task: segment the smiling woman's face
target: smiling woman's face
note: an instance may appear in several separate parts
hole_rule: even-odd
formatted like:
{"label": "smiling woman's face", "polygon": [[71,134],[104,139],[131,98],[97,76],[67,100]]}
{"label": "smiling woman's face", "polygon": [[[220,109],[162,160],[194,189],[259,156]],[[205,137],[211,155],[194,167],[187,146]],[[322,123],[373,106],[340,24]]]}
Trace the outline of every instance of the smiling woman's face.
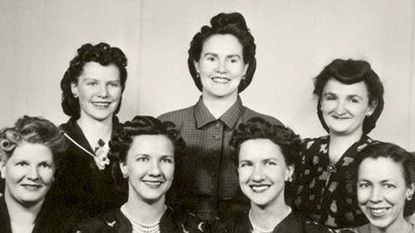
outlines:
{"label": "smiling woman's face", "polygon": [[24,142],[16,147],[11,157],[6,161],[2,163],[1,170],[2,176],[5,180],[6,185],[5,190],[5,197],[6,199],[15,201],[23,205],[34,205],[43,201],[54,179],[55,165],[52,152],[48,147],[41,144],[35,144]]}
{"label": "smiling woman's face", "polygon": [[73,94],[79,99],[80,111],[80,118],[91,118],[100,121],[111,119],[121,99],[122,89],[120,81],[120,73],[118,67],[113,64],[103,66],[95,62],[86,62],[77,83],[72,83],[71,88]]}
{"label": "smiling woman's face", "polygon": [[237,37],[230,34],[216,34],[211,36],[203,43],[203,47],[199,61],[195,62],[196,69],[199,74],[203,88],[203,95],[213,98],[219,98],[232,96],[236,96],[238,92],[238,87],[247,69],[248,65],[244,64],[243,57],[243,48]]}
{"label": "smiling woman's face", "polygon": [[413,187],[408,187],[404,178],[401,164],[397,163],[389,158],[379,157],[381,158],[367,158],[363,160],[359,167],[358,173],[357,188],[358,201],[361,209],[373,226],[383,229],[386,229],[395,223],[398,223],[405,220],[403,214],[406,198],[411,192],[413,195]]}
{"label": "smiling woman's face", "polygon": [[285,182],[293,173],[293,167],[286,164],[285,160],[280,147],[268,139],[251,139],[244,142],[240,145],[238,170],[240,186],[242,191],[250,200],[251,204],[263,207],[274,206],[278,206],[281,204],[285,204],[284,194]]}
{"label": "smiling woman's face", "polygon": [[328,127],[331,134],[340,135],[362,134],[363,130],[363,124],[365,117],[372,114],[376,106],[369,105],[369,94],[366,85],[363,81],[347,85],[340,82],[332,78],[327,81],[324,88],[321,99],[321,109],[324,120]]}
{"label": "smiling woman's face", "polygon": [[164,201],[165,194],[169,189],[172,183],[174,175],[174,166],[175,162],[174,157],[174,146],[170,139],[163,135],[138,135],[140,136],[135,136],[126,157],[126,161],[120,164],[120,167],[124,177],[128,177],[129,185],[129,196],[134,195],[139,199],[146,202]]}

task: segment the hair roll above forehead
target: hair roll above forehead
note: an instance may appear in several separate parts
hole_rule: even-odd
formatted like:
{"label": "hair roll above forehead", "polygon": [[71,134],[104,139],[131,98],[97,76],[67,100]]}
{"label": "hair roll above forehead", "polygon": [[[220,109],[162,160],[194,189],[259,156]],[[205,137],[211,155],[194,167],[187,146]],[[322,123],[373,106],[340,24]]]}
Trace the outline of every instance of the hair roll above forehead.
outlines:
{"label": "hair roll above forehead", "polygon": [[254,41],[254,38],[247,26],[246,22],[242,14],[235,12],[233,13],[221,13],[213,17],[210,21],[211,25],[210,26],[206,25],[202,26],[200,32],[195,34],[190,44],[190,47],[188,51],[188,68],[197,88],[201,91],[203,88],[194,63],[199,61],[202,51],[204,42],[210,37],[218,34],[222,35],[229,34],[235,36],[241,44],[243,49],[243,62],[248,65],[247,71],[238,88],[238,92],[242,92],[251,82],[256,69],[256,60],[255,56],[256,52],[256,45]]}

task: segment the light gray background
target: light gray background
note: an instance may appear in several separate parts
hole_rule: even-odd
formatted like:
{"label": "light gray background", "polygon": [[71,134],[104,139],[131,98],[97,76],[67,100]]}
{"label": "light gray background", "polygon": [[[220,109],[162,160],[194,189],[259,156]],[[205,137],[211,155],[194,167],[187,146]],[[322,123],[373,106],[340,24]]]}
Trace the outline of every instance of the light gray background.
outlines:
{"label": "light gray background", "polygon": [[217,13],[239,11],[244,15],[257,43],[257,70],[251,86],[241,94],[244,104],[253,109],[276,117],[306,138],[325,134],[316,115],[316,102],[312,95],[312,77],[316,76],[326,64],[336,58],[364,59],[369,61],[384,83],[385,89],[385,108],[376,128],[371,134],[373,138],[393,142],[411,150],[415,150],[415,72],[414,55],[415,51],[414,28],[415,0],[392,1],[388,0],[304,0],[300,1],[284,0],[234,1],[217,0],[211,1],[191,0],[0,0],[0,109],[0,128],[10,125],[21,115],[41,115],[59,124],[67,120],[60,107],[60,81],[77,48],[85,42],[97,43],[103,41],[121,48],[129,58],[127,87],[124,94],[122,108],[119,116],[122,121],[130,119],[137,114],[156,115],[194,104],[200,94],[191,80],[186,63],[189,44],[193,35]]}

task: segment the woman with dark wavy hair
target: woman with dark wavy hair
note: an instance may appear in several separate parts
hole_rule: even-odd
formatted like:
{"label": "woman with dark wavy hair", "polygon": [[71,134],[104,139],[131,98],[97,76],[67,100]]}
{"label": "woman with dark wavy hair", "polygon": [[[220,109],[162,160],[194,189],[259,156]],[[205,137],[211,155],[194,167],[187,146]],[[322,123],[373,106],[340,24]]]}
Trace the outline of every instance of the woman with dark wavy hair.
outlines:
{"label": "woman with dark wavy hair", "polygon": [[0,164],[1,176],[5,181],[5,187],[4,194],[0,200],[0,228],[2,233],[58,233],[69,232],[73,226],[74,220],[70,213],[55,203],[51,202],[46,196],[53,185],[55,172],[58,168],[59,157],[65,149],[65,139],[62,132],[51,122],[42,118],[25,116],[17,121],[13,127],[5,128],[0,131],[0,151],[1,159]]}
{"label": "woman with dark wavy hair", "polygon": [[295,161],[298,157],[298,153],[300,148],[300,138],[289,128],[279,125],[274,125],[261,118],[252,118],[246,123],[240,124],[238,128],[234,132],[230,143],[235,148],[234,159],[238,168],[239,182],[242,192],[250,199],[250,210],[237,214],[217,227],[213,232],[242,233],[247,233],[251,232],[256,233],[268,232],[281,233],[329,233],[328,229],[322,226],[308,220],[298,212],[293,211],[286,201],[287,186],[291,184]]}
{"label": "woman with dark wavy hair", "polygon": [[115,183],[112,178],[110,166],[111,161],[108,157],[109,148],[108,143],[113,133],[120,125],[116,115],[119,111],[127,77],[127,59],[122,51],[105,43],[101,43],[94,45],[88,43],[81,46],[72,60],[61,81],[62,97],[62,106],[64,113],[71,117],[67,123],[61,125],[69,144],[69,148],[63,159],[61,169],[57,177],[57,185],[59,185],[56,195],[57,200],[67,206],[82,210],[89,216],[95,215],[118,206],[125,198],[117,189]]}
{"label": "woman with dark wavy hair", "polygon": [[361,60],[350,60],[336,59],[329,64],[315,79],[314,87],[314,94],[318,97],[317,112],[322,125],[329,135],[318,138],[304,139],[300,162],[296,172],[298,177],[297,196],[295,202],[296,208],[315,221],[333,228],[352,227],[364,224],[368,221],[358,207],[356,196],[348,178],[355,165],[354,161],[357,153],[373,141],[368,135],[375,126],[384,106],[383,94],[384,90],[379,78],[368,62]]}
{"label": "woman with dark wavy hair", "polygon": [[200,31],[193,36],[188,53],[188,65],[190,73],[197,88],[201,91],[202,95],[194,106],[164,114],[159,119],[175,122],[187,145],[186,156],[181,167],[177,172],[176,176],[188,189],[190,196],[178,199],[184,200],[184,205],[205,220],[213,220],[217,216],[226,217],[230,213],[241,209],[245,209],[249,206],[249,202],[240,192],[235,164],[231,160],[229,142],[232,132],[241,122],[245,122],[252,117],[262,117],[276,124],[281,124],[278,120],[270,116],[258,113],[246,107],[242,103],[239,93],[246,89],[251,82],[256,68],[256,60],[255,56],[256,48],[253,36],[250,31],[242,14],[236,12],[232,13],[220,13],[212,18],[209,25],[202,26]]}
{"label": "woman with dark wavy hair", "polygon": [[356,168],[354,173],[355,181],[353,184],[357,193],[357,197],[360,208],[369,221],[368,224],[352,229],[344,230],[339,232],[346,233],[415,233],[415,228],[414,224],[409,222],[406,217],[414,213],[415,169],[415,157],[404,149],[392,143],[376,143],[366,147],[358,154],[356,162]]}
{"label": "woman with dark wavy hair", "polygon": [[164,122],[149,116],[137,116],[131,121],[126,121],[113,137],[110,144],[111,154],[117,162],[118,177],[128,190],[128,200],[122,205],[116,209],[92,219],[77,227],[77,232],[84,233],[104,233],[108,232],[117,233],[168,233],[199,232],[203,231],[203,223],[188,215],[184,215],[165,204],[166,193],[173,184],[174,173],[176,165],[184,148],[184,142],[175,128],[174,124],[170,122]]}

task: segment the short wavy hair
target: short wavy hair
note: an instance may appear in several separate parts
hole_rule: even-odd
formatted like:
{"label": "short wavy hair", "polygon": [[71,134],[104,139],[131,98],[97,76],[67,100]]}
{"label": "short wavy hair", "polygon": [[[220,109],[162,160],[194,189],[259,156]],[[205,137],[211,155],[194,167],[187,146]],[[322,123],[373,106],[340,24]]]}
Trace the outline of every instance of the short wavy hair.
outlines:
{"label": "short wavy hair", "polygon": [[[126,68],[127,64],[127,59],[122,50],[116,47],[111,47],[109,44],[101,42],[101,43],[94,45],[87,43],[83,45],[77,50],[77,54],[72,60],[61,81],[62,99],[61,105],[65,114],[77,120],[80,116],[80,107],[78,98],[75,98],[71,90],[71,84],[78,83],[80,74],[81,76],[85,64],[89,62],[96,62],[103,66],[107,66],[113,63],[119,69],[120,75],[120,82],[122,89],[122,93],[124,90],[127,77],[127,72]],[[114,114],[116,114],[120,111],[122,96],[120,102],[117,107]]]}
{"label": "short wavy hair", "polygon": [[383,96],[384,92],[384,88],[378,76],[367,61],[361,60],[354,60],[350,59],[346,60],[340,59],[335,59],[321,71],[321,73],[314,78],[314,89],[313,94],[318,97],[317,112],[320,121],[325,130],[329,133],[329,128],[324,120],[321,109],[321,100],[324,88],[328,80],[332,78],[346,85],[357,83],[363,81],[367,88],[369,96],[369,104],[378,103],[372,115],[365,118],[363,124],[363,133],[366,134],[370,133],[372,129],[376,127],[376,123],[382,112],[384,107],[384,100]]}
{"label": "short wavy hair", "polygon": [[[355,164],[355,168],[353,171],[353,180],[355,184],[354,187],[356,187],[359,169],[360,166],[363,161],[369,158],[375,159],[382,158],[389,158],[401,167],[402,174],[404,179],[407,186],[415,185],[415,157],[410,153],[404,149],[397,145],[391,143],[381,142],[377,142],[369,145],[360,151],[356,156]],[[414,213],[415,209],[415,199],[409,200],[411,201],[406,200],[404,211],[404,216],[408,216]]]}
{"label": "short wavy hair", "polygon": [[125,162],[128,152],[133,142],[134,137],[142,135],[162,135],[168,138],[172,143],[174,147],[175,159],[177,155],[181,155],[184,149],[185,145],[184,141],[176,128],[175,124],[169,121],[162,122],[160,120],[150,116],[136,116],[130,121],[125,122],[116,132],[112,138],[109,144],[110,148],[110,153],[113,159],[120,162]]}
{"label": "short wavy hair", "polygon": [[38,117],[23,116],[22,118],[18,119],[14,126],[7,128],[3,128],[0,132],[0,152],[2,156],[2,160],[7,161],[13,154],[15,150],[20,144],[25,143],[40,144],[45,146],[49,148],[53,155],[53,159],[57,164],[59,160],[59,156],[66,150],[65,138],[62,131],[56,126],[52,123],[44,118]]}
{"label": "short wavy hair", "polygon": [[243,51],[243,58],[244,64],[249,64],[245,77],[241,82],[238,88],[238,92],[242,92],[251,82],[256,69],[256,60],[255,56],[256,52],[256,45],[254,41],[254,38],[247,26],[246,22],[242,14],[235,12],[233,13],[221,13],[213,17],[210,21],[211,26],[204,25],[199,32],[195,34],[190,44],[190,47],[188,51],[188,68],[197,88],[202,91],[203,87],[200,79],[197,75],[197,71],[194,63],[200,60],[201,53],[203,49],[204,42],[213,35],[222,34],[220,35],[230,34],[236,37],[242,45]]}
{"label": "short wavy hair", "polygon": [[300,139],[299,135],[295,134],[290,128],[280,125],[272,124],[262,118],[258,117],[250,118],[246,123],[241,123],[238,127],[233,133],[230,143],[234,150],[233,156],[233,160],[238,164],[239,152],[242,143],[249,140],[254,139],[268,139],[280,147],[285,160],[286,164],[292,166],[297,163],[297,160],[299,156],[301,139]]}

